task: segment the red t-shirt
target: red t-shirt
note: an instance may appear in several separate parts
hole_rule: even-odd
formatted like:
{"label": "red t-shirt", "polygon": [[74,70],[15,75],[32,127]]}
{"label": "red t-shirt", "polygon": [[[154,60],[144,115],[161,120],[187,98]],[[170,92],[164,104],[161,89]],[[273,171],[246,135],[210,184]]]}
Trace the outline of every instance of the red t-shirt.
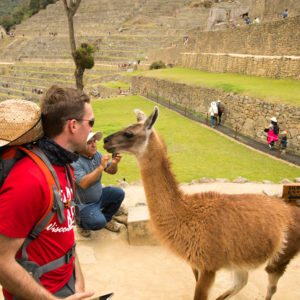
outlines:
{"label": "red t-shirt", "polygon": [[[13,238],[26,238],[48,207],[50,194],[46,179],[43,173],[40,169],[29,157],[25,157],[14,165],[0,191],[0,234]],[[34,240],[27,246],[28,259],[41,265],[43,265],[64,255],[74,245],[74,233],[73,229],[74,221],[74,207],[64,209],[64,212],[66,221],[60,225],[56,213],[50,222],[42,231],[36,240]],[[68,263],[59,268],[44,274],[40,279],[42,285],[52,293],[56,292],[68,282],[74,269],[73,265],[74,257]],[[62,202],[70,201],[72,197],[72,185],[67,179],[66,171],[64,167],[58,166],[53,166],[56,172],[62,189]],[[5,289],[4,294],[7,300],[13,299]]]}

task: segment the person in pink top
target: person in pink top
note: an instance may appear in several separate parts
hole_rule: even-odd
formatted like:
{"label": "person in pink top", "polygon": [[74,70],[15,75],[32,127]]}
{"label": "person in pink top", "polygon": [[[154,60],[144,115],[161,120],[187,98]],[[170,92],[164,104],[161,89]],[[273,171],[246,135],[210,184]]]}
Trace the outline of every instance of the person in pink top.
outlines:
{"label": "person in pink top", "polygon": [[279,128],[278,123],[276,117],[272,117],[271,120],[271,122],[268,128],[264,128],[266,129],[263,131],[267,132],[267,140],[269,147],[270,150],[274,150],[275,142],[279,141],[278,140]]}

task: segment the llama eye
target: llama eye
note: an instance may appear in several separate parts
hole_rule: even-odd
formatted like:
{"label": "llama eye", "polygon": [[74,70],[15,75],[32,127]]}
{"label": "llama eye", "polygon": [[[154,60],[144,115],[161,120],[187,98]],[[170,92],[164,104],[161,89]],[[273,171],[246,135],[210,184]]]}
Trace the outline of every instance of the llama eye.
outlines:
{"label": "llama eye", "polygon": [[124,136],[127,138],[131,138],[135,135],[133,133],[129,132],[124,132]]}

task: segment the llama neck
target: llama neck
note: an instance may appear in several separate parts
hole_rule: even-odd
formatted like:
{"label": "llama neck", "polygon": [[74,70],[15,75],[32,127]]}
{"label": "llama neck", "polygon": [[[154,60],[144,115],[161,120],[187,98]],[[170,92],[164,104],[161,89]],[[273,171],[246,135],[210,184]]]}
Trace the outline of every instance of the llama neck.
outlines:
{"label": "llama neck", "polygon": [[164,144],[154,130],[150,135],[147,147],[144,153],[137,158],[140,166],[141,173],[150,213],[153,217],[158,216],[156,217],[167,215],[170,217],[172,213],[176,215],[182,204],[182,193],[179,189],[175,178],[170,169],[170,165]]}

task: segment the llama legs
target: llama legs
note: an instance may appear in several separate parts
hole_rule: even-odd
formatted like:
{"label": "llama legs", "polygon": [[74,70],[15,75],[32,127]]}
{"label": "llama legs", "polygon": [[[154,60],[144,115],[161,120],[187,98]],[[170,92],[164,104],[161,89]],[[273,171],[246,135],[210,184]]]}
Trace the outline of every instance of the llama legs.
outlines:
{"label": "llama legs", "polygon": [[267,294],[265,300],[271,300],[272,297],[275,293],[277,289],[277,285],[278,281],[280,278],[282,274],[276,273],[269,273],[268,276],[269,283],[268,286]]}
{"label": "llama legs", "polygon": [[278,281],[285,271],[286,267],[290,261],[291,257],[285,257],[285,255],[282,255],[278,260],[277,258],[276,262],[270,263],[266,266],[265,270],[267,271],[268,275],[268,280],[269,282],[267,291],[266,300],[271,300],[277,289],[277,285]]}
{"label": "llama legs", "polygon": [[232,287],[216,299],[217,300],[223,300],[231,298],[232,296],[236,294],[247,284],[248,280],[248,271],[240,269],[236,270],[234,270],[234,283]]}
{"label": "llama legs", "polygon": [[[268,278],[269,282],[267,291],[266,300],[271,300],[277,289],[277,285],[278,281],[285,271],[288,264],[297,254],[299,252],[300,242],[299,226],[291,229],[289,233],[287,241],[287,245],[284,250],[284,251],[280,253],[276,259],[271,260],[268,264],[265,269],[268,274]],[[297,209],[296,213],[298,214],[298,218],[300,217],[300,213]]]}
{"label": "llama legs", "polygon": [[194,300],[207,300],[209,290],[213,283],[215,278],[215,272],[211,271],[207,271],[205,270],[201,272],[200,277],[197,282],[196,285],[195,291]]}
{"label": "llama legs", "polygon": [[194,268],[192,268],[192,270],[196,280],[197,283],[199,276],[200,271],[199,273],[198,269]]}

